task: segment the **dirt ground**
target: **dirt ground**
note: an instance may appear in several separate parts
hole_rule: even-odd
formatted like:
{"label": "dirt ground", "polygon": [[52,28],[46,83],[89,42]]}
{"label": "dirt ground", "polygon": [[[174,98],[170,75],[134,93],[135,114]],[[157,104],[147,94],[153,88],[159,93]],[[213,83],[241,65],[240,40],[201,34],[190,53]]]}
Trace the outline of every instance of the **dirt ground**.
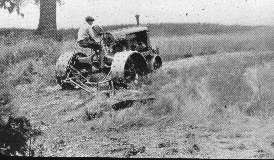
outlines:
{"label": "dirt ground", "polygon": [[[41,91],[34,93],[33,94],[27,85],[17,87],[19,98],[14,99],[12,104],[20,107],[18,111],[18,115],[23,115],[29,118],[33,126],[40,129],[43,133],[42,136],[38,137],[32,144],[35,149],[36,156],[79,157],[151,157],[164,157],[196,158],[274,158],[274,119],[269,119],[265,121],[252,117],[244,116],[232,118],[232,120],[219,122],[210,122],[206,121],[192,124],[182,121],[166,120],[164,116],[158,123],[151,125],[150,124],[139,126],[135,123],[136,126],[126,126],[103,129],[102,126],[109,124],[103,120],[96,120],[96,124],[101,123],[101,128],[94,127],[94,121],[88,121],[84,119],[84,114],[87,106],[93,103],[94,95],[90,95],[81,90],[67,91],[62,91],[58,86],[48,87]],[[206,57],[198,57],[178,61],[165,63],[163,69],[186,67],[200,64],[205,62]],[[125,114],[123,110],[118,110],[116,114],[117,116]],[[236,53],[240,55],[246,53]]]}

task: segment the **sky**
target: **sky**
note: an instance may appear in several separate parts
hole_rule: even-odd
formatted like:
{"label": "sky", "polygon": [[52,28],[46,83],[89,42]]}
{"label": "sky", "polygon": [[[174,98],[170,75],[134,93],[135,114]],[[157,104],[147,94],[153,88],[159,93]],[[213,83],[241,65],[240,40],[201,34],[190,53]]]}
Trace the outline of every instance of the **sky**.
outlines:
{"label": "sky", "polygon": [[[274,26],[274,0],[63,0],[62,4],[57,6],[57,28],[78,28],[83,22],[85,16],[90,15],[95,17],[97,23],[102,25],[117,24],[128,24],[136,23],[134,15],[141,14],[140,21],[142,24],[151,23],[164,23],[168,22],[173,23],[194,23],[198,22],[203,23],[216,23],[232,25],[232,24],[249,25],[270,25]],[[15,13],[9,15],[8,11],[0,9],[0,28],[7,28],[11,27],[20,28],[30,28],[32,29],[37,28],[39,19],[39,7],[31,3],[27,3],[21,8],[25,16],[21,17]]]}

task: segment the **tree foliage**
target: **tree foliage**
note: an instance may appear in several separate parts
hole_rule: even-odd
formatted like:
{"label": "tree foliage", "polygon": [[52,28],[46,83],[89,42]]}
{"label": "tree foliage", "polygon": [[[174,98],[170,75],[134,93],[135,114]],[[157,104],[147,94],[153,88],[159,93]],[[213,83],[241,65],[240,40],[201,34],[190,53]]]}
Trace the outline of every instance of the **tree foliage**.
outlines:
{"label": "tree foliage", "polygon": [[24,14],[20,12],[20,8],[22,5],[23,2],[24,4],[24,0],[0,0],[0,8],[5,9],[9,11],[9,13],[15,12],[16,10],[17,14],[18,14],[22,16],[24,16]]}
{"label": "tree foliage", "polygon": [[[25,15],[20,11],[20,8],[24,5],[22,4],[28,3],[32,1],[35,3],[33,4],[39,5],[40,1],[41,0],[0,0],[0,8],[2,9],[6,9],[10,13],[16,12],[18,15],[23,16]],[[57,3],[62,4],[62,1],[60,0],[56,0]]]}
{"label": "tree foliage", "polygon": [[9,13],[12,13],[16,11],[18,15],[24,16],[24,15],[20,10],[20,8],[22,8],[24,4],[28,3],[32,3],[31,2],[37,5],[40,5],[40,14],[39,23],[37,29],[34,33],[34,34],[41,35],[46,38],[52,38],[56,39],[57,38],[57,34],[56,15],[56,7],[57,3],[61,5],[62,0],[0,0],[0,9],[5,9],[9,11]]}

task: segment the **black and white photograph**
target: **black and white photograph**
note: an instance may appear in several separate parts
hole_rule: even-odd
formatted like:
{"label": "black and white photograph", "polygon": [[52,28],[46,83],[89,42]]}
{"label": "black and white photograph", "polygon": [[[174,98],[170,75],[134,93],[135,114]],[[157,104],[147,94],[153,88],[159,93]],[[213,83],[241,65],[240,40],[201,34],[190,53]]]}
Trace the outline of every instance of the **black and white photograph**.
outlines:
{"label": "black and white photograph", "polygon": [[175,158],[208,159],[274,159],[274,0],[269,0],[0,0],[0,157],[12,158],[19,157],[89,157],[112,158]]}

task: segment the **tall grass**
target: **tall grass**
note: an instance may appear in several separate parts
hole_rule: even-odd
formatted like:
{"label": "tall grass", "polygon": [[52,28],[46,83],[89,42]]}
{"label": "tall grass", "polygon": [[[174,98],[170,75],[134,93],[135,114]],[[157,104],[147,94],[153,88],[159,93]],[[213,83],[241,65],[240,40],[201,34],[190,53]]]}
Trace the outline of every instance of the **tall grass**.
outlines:
{"label": "tall grass", "polygon": [[64,46],[62,42],[58,42],[48,39],[44,39],[37,37],[25,37],[14,43],[5,45],[6,38],[0,44],[1,48],[0,53],[0,73],[1,71],[0,81],[2,81],[6,92],[4,95],[9,93],[13,95],[18,92],[14,90],[17,85],[28,84],[32,84],[32,92],[40,89],[43,87],[50,85],[55,85],[54,67],[58,57],[63,52],[67,50]]}
{"label": "tall grass", "polygon": [[259,53],[255,55],[226,56],[212,57],[204,64],[181,69],[170,69],[166,71],[159,71],[150,76],[152,84],[144,88],[145,94],[152,94],[156,95],[156,101],[147,104],[135,103],[132,107],[118,111],[109,110],[100,118],[91,122],[91,126],[96,126],[105,129],[113,128],[120,129],[138,128],[143,126],[154,125],[161,129],[180,121],[185,124],[198,125],[205,123],[209,123],[213,129],[219,129],[227,126],[237,119],[241,120],[246,117],[255,117],[261,119],[269,119],[274,116],[273,103],[273,62],[273,56],[271,52],[266,55]]}

